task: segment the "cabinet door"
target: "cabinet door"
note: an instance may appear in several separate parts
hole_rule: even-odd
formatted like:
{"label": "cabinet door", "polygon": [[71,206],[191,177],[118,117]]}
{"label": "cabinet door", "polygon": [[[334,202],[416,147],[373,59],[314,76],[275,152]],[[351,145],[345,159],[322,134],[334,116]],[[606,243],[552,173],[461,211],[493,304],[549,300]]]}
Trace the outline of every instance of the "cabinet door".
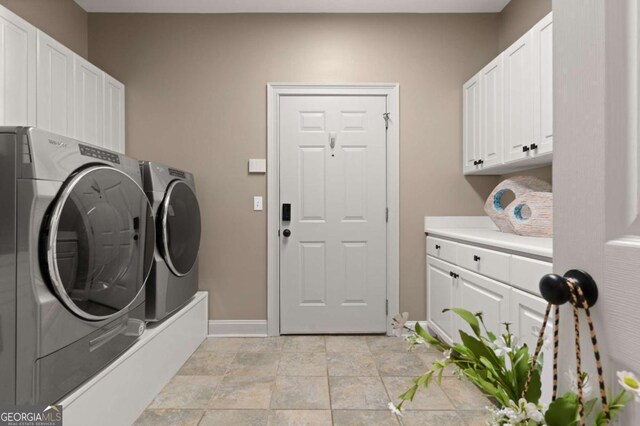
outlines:
{"label": "cabinet door", "polygon": [[36,126],[36,28],[0,5],[0,126]]}
{"label": "cabinet door", "polygon": [[103,143],[104,147],[125,154],[125,86],[121,83],[105,73],[104,86],[104,132]]}
{"label": "cabinet door", "polygon": [[[462,269],[458,269],[459,277],[457,281],[455,297],[455,306],[465,309],[473,313],[482,312],[485,324],[488,330],[496,334],[503,333],[505,330],[503,323],[509,321],[510,315],[510,311],[509,306],[511,289],[510,287],[488,278]],[[462,330],[469,334],[474,335],[467,323],[456,317],[457,324],[457,328]]]}
{"label": "cabinet door", "polygon": [[103,114],[104,106],[103,102],[104,88],[104,73],[99,69],[81,57],[75,55],[74,62],[75,84],[75,138],[90,143],[98,145],[102,145],[103,137]]}
{"label": "cabinet door", "polygon": [[73,114],[73,107],[74,103],[73,94],[74,56],[73,52],[41,31],[38,31],[37,85],[37,124],[39,128],[70,137],[74,137]]}
{"label": "cabinet door", "polygon": [[517,41],[504,52],[504,109],[505,131],[504,135],[505,157],[505,163],[519,160],[531,156],[529,146],[535,142],[534,121],[534,96],[536,92],[532,70],[533,52],[531,32],[528,32]]}
{"label": "cabinet door", "polygon": [[480,127],[481,131],[480,144],[481,158],[483,162],[481,168],[503,164],[504,145],[503,140],[504,131],[503,108],[504,99],[503,82],[503,55],[501,54],[484,68],[481,72],[480,86],[481,92],[481,100],[480,115],[481,123]]}
{"label": "cabinet door", "polygon": [[[547,304],[543,299],[529,294],[513,288],[511,300],[511,318],[513,334],[519,338],[521,343],[526,343],[532,355],[535,350],[540,329],[541,328]],[[543,348],[543,361],[542,384],[543,393],[541,402],[546,404],[550,402],[553,379],[553,370],[552,366],[553,354],[553,319],[550,317],[545,334],[548,343],[546,348]]]}
{"label": "cabinet door", "polygon": [[537,90],[535,98],[536,105],[535,106],[536,112],[534,116],[535,121],[534,125],[536,143],[539,147],[532,153],[540,155],[552,152],[553,148],[553,44],[553,37],[552,12],[545,17],[532,30],[534,53],[534,64],[533,68],[535,75],[534,77],[536,81],[534,86]]}
{"label": "cabinet door", "polygon": [[474,165],[474,161],[478,161],[481,155],[479,147],[480,137],[480,73],[478,73],[463,85],[463,171],[465,174],[478,169],[478,165]]}
{"label": "cabinet door", "polygon": [[443,309],[454,307],[453,303],[454,299],[454,287],[455,281],[451,274],[455,266],[436,259],[427,255],[427,318],[429,326],[433,328],[442,338],[450,343],[453,341],[454,331],[454,317],[451,312],[443,313]]}

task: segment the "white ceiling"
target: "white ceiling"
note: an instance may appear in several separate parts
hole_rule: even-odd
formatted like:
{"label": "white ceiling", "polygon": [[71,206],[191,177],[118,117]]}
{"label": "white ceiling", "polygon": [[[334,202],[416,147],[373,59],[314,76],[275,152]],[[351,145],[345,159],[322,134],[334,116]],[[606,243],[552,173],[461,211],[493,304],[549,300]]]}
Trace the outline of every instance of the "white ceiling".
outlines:
{"label": "white ceiling", "polygon": [[155,13],[453,13],[500,12],[510,0],[74,0],[88,12]]}

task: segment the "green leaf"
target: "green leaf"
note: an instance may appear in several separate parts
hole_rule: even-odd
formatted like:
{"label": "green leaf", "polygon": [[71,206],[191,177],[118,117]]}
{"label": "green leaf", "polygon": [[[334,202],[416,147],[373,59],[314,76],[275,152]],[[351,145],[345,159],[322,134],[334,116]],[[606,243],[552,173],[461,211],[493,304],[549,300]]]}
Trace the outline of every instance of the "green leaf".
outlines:
{"label": "green leaf", "polygon": [[488,348],[483,342],[469,335],[460,329],[459,332],[460,336],[463,343],[468,349],[472,351],[478,363],[481,357],[485,357],[486,358],[499,368],[501,366],[500,362],[495,354],[492,349]]}
{"label": "green leaf", "polygon": [[527,392],[524,397],[529,402],[538,403],[541,396],[541,386],[542,388],[540,373],[538,370],[534,370],[529,385]]}
{"label": "green leaf", "polygon": [[[631,394],[623,389],[613,400],[610,405],[610,418],[612,422],[622,411],[627,404],[633,400],[633,398]],[[605,415],[603,411],[601,411],[596,418],[594,425],[597,426],[605,426],[609,425],[609,420],[607,420]]]}
{"label": "green leaf", "polygon": [[476,316],[471,312],[464,309],[458,308],[452,308],[450,309],[444,309],[443,312],[453,311],[454,312],[470,325],[473,331],[477,337],[480,337],[480,327],[479,322]]}
{"label": "green leaf", "polygon": [[430,345],[434,346],[439,350],[443,351],[449,348],[449,345],[439,340],[434,337],[417,322],[416,321],[415,328],[415,332],[421,337]]}
{"label": "green leaf", "polygon": [[546,421],[548,426],[570,426],[575,425],[578,421],[579,407],[577,394],[572,393],[568,393],[560,397],[550,404],[545,416]]}
{"label": "green leaf", "polygon": [[418,385],[414,385],[406,391],[406,392],[399,396],[400,399],[405,400],[413,401],[413,399],[418,388]]}

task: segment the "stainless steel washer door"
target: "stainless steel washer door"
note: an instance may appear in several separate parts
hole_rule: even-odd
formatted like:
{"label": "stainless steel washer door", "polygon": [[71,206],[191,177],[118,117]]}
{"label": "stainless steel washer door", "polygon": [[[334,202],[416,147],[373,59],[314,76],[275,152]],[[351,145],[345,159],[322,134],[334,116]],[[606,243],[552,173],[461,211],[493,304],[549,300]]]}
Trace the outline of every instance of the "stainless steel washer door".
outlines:
{"label": "stainless steel washer door", "polygon": [[62,302],[75,314],[88,320],[103,320],[116,316],[131,304],[143,288],[151,268],[155,233],[152,209],[144,192],[136,182],[126,174],[114,168],[106,166],[94,166],[75,173],[61,190],[52,209],[46,231],[46,264],[53,289]]}
{"label": "stainless steel washer door", "polygon": [[190,272],[197,259],[201,235],[201,220],[198,202],[194,192],[184,181],[176,180],[169,185],[159,213],[161,228],[161,240],[159,245],[166,263],[171,271],[178,276],[183,276]]}

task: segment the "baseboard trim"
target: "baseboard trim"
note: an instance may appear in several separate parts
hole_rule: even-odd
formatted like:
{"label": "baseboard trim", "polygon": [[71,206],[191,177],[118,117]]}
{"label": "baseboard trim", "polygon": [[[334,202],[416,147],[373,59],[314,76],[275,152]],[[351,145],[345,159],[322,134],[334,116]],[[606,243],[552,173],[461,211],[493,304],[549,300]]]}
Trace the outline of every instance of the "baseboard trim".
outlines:
{"label": "baseboard trim", "polygon": [[[408,321],[404,324],[412,330],[415,330],[415,325],[416,323],[420,323],[421,327],[425,329],[425,330],[429,330],[428,329],[427,321]],[[403,336],[409,335],[409,332],[405,329],[403,333]]]}
{"label": "baseboard trim", "polygon": [[209,337],[266,337],[268,332],[266,320],[210,320],[208,326]]}

